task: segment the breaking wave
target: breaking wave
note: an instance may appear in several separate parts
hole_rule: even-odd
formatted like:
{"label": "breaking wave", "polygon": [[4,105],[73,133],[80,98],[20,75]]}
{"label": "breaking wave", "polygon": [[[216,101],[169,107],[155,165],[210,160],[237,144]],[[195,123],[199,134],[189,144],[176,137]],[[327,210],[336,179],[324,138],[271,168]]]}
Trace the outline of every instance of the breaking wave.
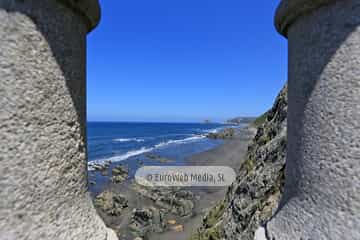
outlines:
{"label": "breaking wave", "polygon": [[160,144],[155,145],[155,148],[159,148],[173,144],[182,144],[193,141],[199,140],[204,138],[207,136],[199,135],[195,135],[197,136],[193,136],[188,138],[177,140],[171,140],[164,142],[158,143]]}
{"label": "breaking wave", "polygon": [[[200,140],[206,138],[206,136],[202,135],[197,135],[183,139],[175,140],[171,140],[164,142],[159,143],[152,147],[143,147],[139,149],[126,152],[125,154],[119,155],[114,156],[102,159],[100,159],[88,162],[88,169],[90,170],[94,170],[94,166],[97,165],[102,165],[107,162],[117,162],[126,160],[131,157],[137,156],[157,149],[160,148],[175,144],[183,144],[191,142]],[[142,139],[127,139],[123,138],[125,139],[115,139],[114,141],[116,140],[120,142],[134,141],[138,141],[143,142]]]}
{"label": "breaking wave", "polygon": [[118,139],[114,139],[113,141],[118,142],[129,142],[133,141],[138,142],[144,142],[145,140],[146,139],[138,138],[116,138]]}

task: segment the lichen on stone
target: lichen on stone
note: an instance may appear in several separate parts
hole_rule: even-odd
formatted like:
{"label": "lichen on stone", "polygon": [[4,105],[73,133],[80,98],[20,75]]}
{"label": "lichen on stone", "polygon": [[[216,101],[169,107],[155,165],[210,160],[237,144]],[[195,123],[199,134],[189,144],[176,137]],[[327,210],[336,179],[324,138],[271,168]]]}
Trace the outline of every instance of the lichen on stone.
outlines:
{"label": "lichen on stone", "polygon": [[287,86],[285,86],[278,96],[272,108],[258,119],[257,124],[257,133],[249,145],[245,161],[241,164],[236,181],[230,186],[224,199],[210,210],[204,218],[202,225],[198,230],[198,232],[193,234],[191,240],[205,240],[232,239],[253,240],[256,229],[270,218],[278,206],[282,194],[284,183],[284,176],[286,149],[287,93]]}

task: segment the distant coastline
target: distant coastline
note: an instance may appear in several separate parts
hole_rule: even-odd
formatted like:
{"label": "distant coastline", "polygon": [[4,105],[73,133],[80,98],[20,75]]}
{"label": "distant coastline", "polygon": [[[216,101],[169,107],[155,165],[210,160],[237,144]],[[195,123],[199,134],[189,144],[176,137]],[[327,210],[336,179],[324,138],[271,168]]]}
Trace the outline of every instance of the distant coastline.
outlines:
{"label": "distant coastline", "polygon": [[[145,165],[216,165],[229,166],[236,169],[239,164],[239,158],[245,154],[248,142],[254,133],[248,128],[241,124],[187,123],[160,123],[88,122],[88,136],[90,167],[102,155],[102,165],[95,165],[95,171],[90,171],[89,178],[91,192],[98,211],[108,225],[115,229],[119,229],[123,240],[131,240],[140,237],[152,240],[173,239],[186,239],[200,226],[202,217],[205,210],[223,197],[227,187],[212,189],[192,189],[184,190],[182,197],[176,195],[177,189],[147,189],[134,183],[133,176],[138,168]],[[178,201],[176,207],[159,219],[150,221],[158,223],[149,223],[144,214],[157,216],[164,210],[168,209],[167,201]],[[110,199],[118,199],[122,204],[112,205]],[[229,132],[229,127],[234,129],[234,135],[223,134]],[[162,221],[166,218],[171,222],[177,222],[173,225]],[[136,210],[141,214],[141,220],[136,217]],[[176,226],[181,232],[171,229]],[[108,211],[107,206],[113,205]],[[212,138],[215,134],[218,138]]]}
{"label": "distant coastline", "polygon": [[[215,133],[229,126],[228,125],[211,123],[210,124],[198,123],[170,123],[108,122],[88,122],[87,126],[88,158],[89,180],[90,184],[90,191],[96,194],[102,191],[103,188],[111,182],[111,169],[119,165],[125,165],[129,167],[129,178],[132,178],[138,168],[142,165],[152,165],[160,164],[147,156],[154,154],[166,158],[171,159],[171,164],[180,165],[186,165],[185,159],[194,154],[209,150],[223,143],[223,139],[210,139],[205,136],[210,133]],[[92,171],[104,169],[106,167],[107,171]]]}

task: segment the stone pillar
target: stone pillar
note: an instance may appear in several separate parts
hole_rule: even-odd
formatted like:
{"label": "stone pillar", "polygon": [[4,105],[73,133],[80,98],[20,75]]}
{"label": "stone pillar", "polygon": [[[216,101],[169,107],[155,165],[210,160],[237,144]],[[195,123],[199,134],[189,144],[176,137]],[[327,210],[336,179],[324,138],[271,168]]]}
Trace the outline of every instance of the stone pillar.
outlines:
{"label": "stone pillar", "polygon": [[86,137],[85,132],[86,110],[85,86],[86,60],[86,34],[98,24],[100,11],[97,0],[0,0],[0,240],[40,239],[83,240],[89,239],[102,240],[116,238],[112,231],[108,230],[93,208],[87,189]]}
{"label": "stone pillar", "polygon": [[276,25],[279,32],[288,38],[289,49],[288,118],[288,139],[285,192],[278,211],[266,226],[268,239],[283,240],[308,240],[312,239],[321,240],[337,239],[346,240],[360,239],[360,0],[283,0],[278,9],[276,19]]}

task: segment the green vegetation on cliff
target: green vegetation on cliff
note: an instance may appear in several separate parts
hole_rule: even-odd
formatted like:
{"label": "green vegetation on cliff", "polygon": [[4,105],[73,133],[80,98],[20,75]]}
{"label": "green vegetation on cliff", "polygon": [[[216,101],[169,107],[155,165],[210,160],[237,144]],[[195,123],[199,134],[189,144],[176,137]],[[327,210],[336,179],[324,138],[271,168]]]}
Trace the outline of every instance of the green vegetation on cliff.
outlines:
{"label": "green vegetation on cliff", "polygon": [[264,113],[260,116],[255,119],[251,124],[253,124],[251,125],[255,127],[259,127],[263,124],[264,124],[267,118],[267,113],[268,112]]}
{"label": "green vegetation on cliff", "polygon": [[254,138],[248,147],[246,159],[241,165],[239,170],[239,174],[236,181],[230,186],[224,199],[210,210],[203,220],[202,227],[192,236],[191,240],[212,240],[229,239],[254,240],[254,233],[259,226],[267,221],[273,214],[277,207],[281,197],[284,183],[284,172],[285,166],[286,144],[287,94],[287,86],[285,86],[278,96],[272,108],[267,112],[256,119],[252,125],[257,127],[257,132]]}

